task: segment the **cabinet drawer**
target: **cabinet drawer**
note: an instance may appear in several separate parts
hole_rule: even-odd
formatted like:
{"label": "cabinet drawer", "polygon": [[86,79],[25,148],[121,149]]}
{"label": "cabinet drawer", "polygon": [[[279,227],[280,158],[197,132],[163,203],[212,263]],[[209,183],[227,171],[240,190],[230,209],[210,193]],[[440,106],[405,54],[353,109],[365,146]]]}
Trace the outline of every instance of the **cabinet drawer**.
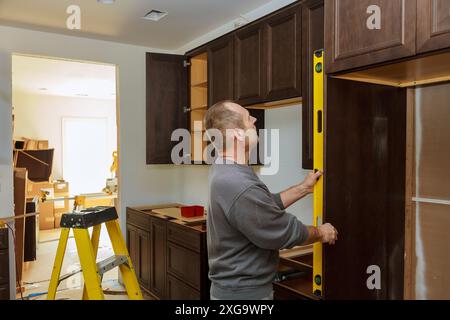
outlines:
{"label": "cabinet drawer", "polygon": [[199,291],[195,290],[181,281],[172,276],[168,275],[167,282],[167,292],[169,300],[201,300],[201,295]]}
{"label": "cabinet drawer", "polygon": [[190,249],[200,252],[201,250],[201,233],[195,231],[191,229],[169,223],[167,231],[168,236],[168,240],[183,246]]}
{"label": "cabinet drawer", "polygon": [[0,285],[0,300],[9,300],[9,285],[7,284],[3,285]]}
{"label": "cabinet drawer", "polygon": [[200,290],[200,277],[201,269],[200,260],[200,255],[197,253],[172,243],[168,241],[167,248],[167,269],[168,273],[172,274],[192,286],[196,289]]}
{"label": "cabinet drawer", "polygon": [[150,220],[150,216],[147,215],[138,211],[128,208],[127,209],[127,223],[138,227],[142,229],[150,231],[150,224],[151,226]]}
{"label": "cabinet drawer", "polygon": [[7,249],[8,247],[8,229],[4,228],[6,229],[0,229],[0,249]]}
{"label": "cabinet drawer", "polygon": [[8,250],[0,250],[0,284],[4,284],[9,282],[9,255]]}

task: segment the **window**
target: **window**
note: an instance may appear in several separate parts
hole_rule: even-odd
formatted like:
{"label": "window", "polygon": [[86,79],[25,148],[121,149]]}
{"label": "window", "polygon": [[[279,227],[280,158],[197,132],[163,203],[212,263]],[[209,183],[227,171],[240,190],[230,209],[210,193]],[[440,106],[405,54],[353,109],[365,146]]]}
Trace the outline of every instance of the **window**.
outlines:
{"label": "window", "polygon": [[71,194],[76,195],[84,193],[99,193],[105,186],[106,180],[111,175],[109,170],[112,159],[110,152],[108,150],[109,143],[108,130],[108,123],[106,118],[63,118],[62,128],[63,144],[63,175],[65,180],[70,182],[70,186]]}

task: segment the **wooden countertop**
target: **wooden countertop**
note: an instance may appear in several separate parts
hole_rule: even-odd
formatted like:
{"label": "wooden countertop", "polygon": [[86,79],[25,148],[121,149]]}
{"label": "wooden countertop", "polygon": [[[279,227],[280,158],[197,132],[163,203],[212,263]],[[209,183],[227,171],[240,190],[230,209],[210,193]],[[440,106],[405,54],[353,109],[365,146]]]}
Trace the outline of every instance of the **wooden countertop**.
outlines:
{"label": "wooden countertop", "polygon": [[139,211],[140,213],[156,217],[170,221],[172,223],[176,224],[196,230],[200,232],[206,232],[206,223],[201,223],[197,225],[190,225],[183,222],[183,221],[172,218],[159,213],[158,214],[158,209],[177,208],[184,206],[183,204],[177,203],[166,203],[168,204],[163,204],[143,206],[127,207],[133,210]]}

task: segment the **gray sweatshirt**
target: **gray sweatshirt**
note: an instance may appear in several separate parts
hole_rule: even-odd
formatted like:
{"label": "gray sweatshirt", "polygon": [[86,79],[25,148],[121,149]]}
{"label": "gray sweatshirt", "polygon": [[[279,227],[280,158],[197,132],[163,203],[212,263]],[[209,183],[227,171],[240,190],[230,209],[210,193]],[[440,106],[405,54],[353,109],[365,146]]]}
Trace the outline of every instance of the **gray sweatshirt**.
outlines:
{"label": "gray sweatshirt", "polygon": [[233,164],[213,164],[210,170],[209,181],[210,190],[207,223],[207,234],[209,266],[209,277],[211,281],[211,295],[217,299],[258,300],[269,296],[272,292],[272,282],[276,274],[279,258],[279,250],[293,247],[304,243],[308,236],[308,230],[297,218],[285,211],[279,194],[271,194],[266,185],[256,176],[251,167],[232,163]]}

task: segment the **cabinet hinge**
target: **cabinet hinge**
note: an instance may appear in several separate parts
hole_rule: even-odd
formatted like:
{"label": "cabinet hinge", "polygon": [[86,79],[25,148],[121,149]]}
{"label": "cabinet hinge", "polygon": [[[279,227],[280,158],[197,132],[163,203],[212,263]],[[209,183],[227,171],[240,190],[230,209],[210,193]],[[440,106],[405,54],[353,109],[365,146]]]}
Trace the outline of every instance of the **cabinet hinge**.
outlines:
{"label": "cabinet hinge", "polygon": [[186,67],[191,66],[191,63],[189,61],[185,60],[183,62],[183,66]]}
{"label": "cabinet hinge", "polygon": [[192,109],[188,107],[183,107],[183,112],[186,113],[190,112]]}

